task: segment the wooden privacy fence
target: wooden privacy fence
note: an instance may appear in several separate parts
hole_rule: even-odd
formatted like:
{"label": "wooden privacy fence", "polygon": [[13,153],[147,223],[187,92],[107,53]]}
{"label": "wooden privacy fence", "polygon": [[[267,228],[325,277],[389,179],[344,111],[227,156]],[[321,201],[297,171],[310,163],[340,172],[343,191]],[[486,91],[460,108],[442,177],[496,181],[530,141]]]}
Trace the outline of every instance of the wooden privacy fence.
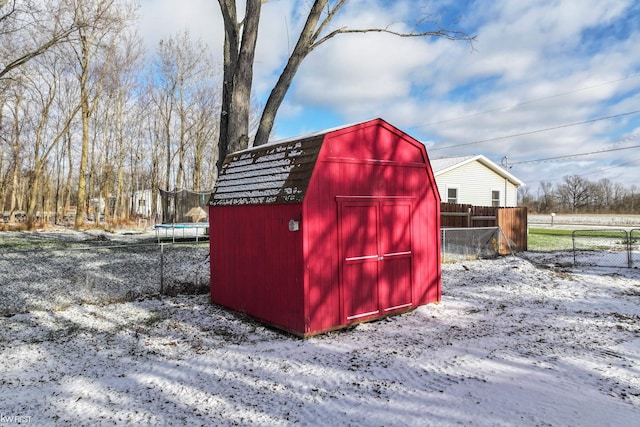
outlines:
{"label": "wooden privacy fence", "polygon": [[506,239],[501,239],[499,253],[502,254],[508,254],[512,252],[527,251],[527,207],[499,207],[477,206],[466,204],[461,204],[441,203],[441,228],[500,227]]}

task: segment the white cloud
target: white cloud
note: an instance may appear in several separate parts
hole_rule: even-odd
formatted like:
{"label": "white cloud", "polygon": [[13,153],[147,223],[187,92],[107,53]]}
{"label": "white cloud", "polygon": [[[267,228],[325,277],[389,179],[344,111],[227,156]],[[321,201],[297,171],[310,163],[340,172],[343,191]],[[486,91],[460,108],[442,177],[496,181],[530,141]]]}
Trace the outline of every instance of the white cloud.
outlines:
{"label": "white cloud", "polygon": [[[456,25],[477,35],[474,52],[468,43],[439,39],[409,39],[377,34],[337,36],[311,53],[301,67],[276,121],[291,121],[297,116],[300,120],[299,129],[307,130],[319,109],[324,109],[347,123],[380,116],[419,138],[433,142],[432,148],[461,144],[573,123],[636,110],[640,104],[640,78],[621,79],[640,73],[640,26],[636,20],[639,7],[631,0],[532,1],[501,0],[494,2],[441,2],[442,10],[434,10],[435,14],[448,10],[461,17]],[[617,120],[608,120],[435,152],[430,156],[482,153],[496,161],[506,154],[515,160],[527,160],[597,150],[640,127],[640,114]],[[264,5],[255,71],[255,95],[265,97],[273,85],[301,29],[309,3],[291,0],[272,0]],[[202,34],[205,41],[216,46],[221,46],[223,36],[217,3],[211,0],[190,0],[179,4],[168,0],[143,0],[143,31],[150,40],[176,26],[188,26],[193,34]],[[426,1],[402,0],[393,1],[351,0],[332,24],[332,28],[347,26],[351,28],[382,27],[390,25],[395,29],[409,29],[413,21],[432,4]],[[584,172],[604,161],[604,156],[577,162],[551,162],[519,165],[513,172],[525,180],[539,180],[549,176]],[[622,152],[618,158],[634,156],[632,152]]]}
{"label": "white cloud", "polygon": [[141,11],[140,31],[150,52],[154,52],[160,39],[167,38],[188,29],[194,39],[200,39],[215,51],[221,52],[224,36],[222,28],[222,19],[217,2],[210,0],[187,0],[179,2],[172,0],[140,0]]}

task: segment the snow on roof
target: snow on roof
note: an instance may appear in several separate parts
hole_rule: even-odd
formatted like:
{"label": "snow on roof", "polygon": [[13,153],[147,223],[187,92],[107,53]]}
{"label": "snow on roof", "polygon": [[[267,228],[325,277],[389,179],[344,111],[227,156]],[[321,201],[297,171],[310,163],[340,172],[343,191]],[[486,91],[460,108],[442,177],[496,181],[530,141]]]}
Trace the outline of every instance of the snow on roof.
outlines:
{"label": "snow on roof", "polygon": [[257,147],[232,153],[226,158],[209,204],[216,206],[287,203],[300,203],[305,195],[326,131],[306,139],[289,140],[275,144],[267,144]]}
{"label": "snow on roof", "polygon": [[209,204],[215,206],[261,204],[292,203],[302,202],[325,135],[355,126],[371,122],[385,120],[378,118],[352,124],[347,124],[287,139],[270,142],[266,144],[230,153],[225,160]]}
{"label": "snow on roof", "polygon": [[434,174],[442,173],[446,171],[450,170],[464,163],[468,160],[473,158],[476,156],[465,156],[444,158],[432,159],[430,162]]}
{"label": "snow on roof", "polygon": [[525,183],[483,155],[469,155],[467,156],[451,157],[447,158],[431,159],[430,164],[436,178],[440,175],[467,164],[474,161],[477,161],[496,173],[506,178],[515,185],[521,186]]}

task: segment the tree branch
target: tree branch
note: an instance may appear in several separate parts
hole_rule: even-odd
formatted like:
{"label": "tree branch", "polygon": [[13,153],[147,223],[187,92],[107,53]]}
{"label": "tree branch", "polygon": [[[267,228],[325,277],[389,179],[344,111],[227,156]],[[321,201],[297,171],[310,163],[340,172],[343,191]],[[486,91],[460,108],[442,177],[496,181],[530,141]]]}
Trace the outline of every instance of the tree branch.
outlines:
{"label": "tree branch", "polygon": [[329,33],[317,41],[311,46],[310,50],[313,50],[321,44],[325,42],[339,34],[370,33],[384,33],[400,37],[441,37],[449,40],[462,41],[467,41],[472,42],[476,40],[476,35],[471,36],[461,31],[439,29],[434,31],[428,31],[417,33],[407,33],[390,30],[389,28],[350,29],[345,27],[343,27]]}
{"label": "tree branch", "polygon": [[[7,19],[16,11],[16,7],[15,0],[13,0],[12,5],[10,10],[0,15],[0,22],[1,22]],[[0,9],[1,9],[7,5],[8,0],[0,0]]]}
{"label": "tree branch", "polygon": [[[317,40],[320,35],[324,30],[329,23],[346,2],[348,0],[341,0],[331,9],[328,5],[327,17],[321,22],[319,27],[313,34],[312,39],[313,41]],[[310,50],[314,50],[312,46]],[[323,2],[326,3],[326,0]]]}
{"label": "tree branch", "polygon": [[[388,26],[384,28],[352,29],[344,27],[332,31],[324,36],[320,37],[336,14],[348,0],[340,0],[332,7],[327,0],[315,0],[308,15],[306,23],[302,30],[297,43],[267,100],[260,121],[253,145],[257,146],[267,143],[274,124],[277,112],[287,92],[300,65],[307,55],[320,45],[339,34],[368,33],[385,33],[400,37],[440,37],[452,40],[463,40],[472,42],[477,36],[470,36],[461,31],[442,29],[436,20],[431,23],[437,28],[431,31],[417,32],[403,32],[391,30]],[[326,12],[322,12],[326,6]]]}
{"label": "tree branch", "polygon": [[45,53],[49,49],[57,44],[66,38],[78,29],[75,25],[56,35],[51,39],[38,47],[34,50],[13,61],[0,70],[0,79],[12,70]]}

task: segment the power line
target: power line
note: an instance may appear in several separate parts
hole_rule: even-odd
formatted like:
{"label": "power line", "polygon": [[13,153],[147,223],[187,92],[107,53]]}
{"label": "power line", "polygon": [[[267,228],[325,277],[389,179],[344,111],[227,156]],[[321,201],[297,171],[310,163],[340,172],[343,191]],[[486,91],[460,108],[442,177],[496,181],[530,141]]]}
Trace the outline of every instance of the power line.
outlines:
{"label": "power line", "polygon": [[[600,150],[584,153],[575,154],[559,156],[540,159],[523,161],[515,162],[511,162],[510,165],[524,164],[529,163],[534,163],[555,160],[561,159],[578,157],[592,155],[609,152],[618,151],[636,148],[640,147],[640,145],[635,145],[635,146],[615,148],[607,148]],[[640,134],[633,134],[623,139],[620,143],[628,141],[640,137]]]}
{"label": "power line", "polygon": [[640,148],[640,145],[635,145],[635,146],[619,148],[603,150],[585,153],[576,154],[561,156],[545,158],[541,159],[526,161],[514,162],[510,163],[511,166],[519,164],[532,163],[542,162],[547,161],[585,156],[603,153],[607,152],[618,151],[636,148]]}
{"label": "power line", "polygon": [[[577,175],[578,176],[584,176],[605,171],[612,169],[614,169],[626,166],[633,163],[640,161],[640,159],[635,159],[633,160],[628,162],[613,166],[592,171]],[[560,180],[565,178],[563,177],[559,177],[561,178],[549,178],[541,180],[527,181],[528,184],[533,183],[545,181],[555,181]]]}
{"label": "power line", "polygon": [[610,84],[619,82],[635,78],[640,77],[640,74],[636,74],[615,80],[605,82],[558,94],[540,98],[524,101],[523,102],[511,105],[469,114],[453,118],[443,120],[409,128],[410,129],[417,129],[464,119],[474,117],[481,115],[500,111],[519,107],[525,105],[542,101],[559,97],[576,93],[583,91],[592,89]]}
{"label": "power line", "polygon": [[506,139],[538,133],[554,130],[600,121],[640,113],[640,110],[633,111],[610,116],[587,120],[585,121],[567,124],[548,128],[541,129],[515,134],[481,140],[465,143],[439,147],[430,148],[430,152],[446,149],[472,145]]}
{"label": "power line", "polygon": [[631,161],[623,163],[619,165],[612,166],[607,168],[604,168],[590,172],[580,174],[580,176],[583,176],[592,174],[612,169],[614,169],[628,165],[640,161],[640,159],[636,159]]}

